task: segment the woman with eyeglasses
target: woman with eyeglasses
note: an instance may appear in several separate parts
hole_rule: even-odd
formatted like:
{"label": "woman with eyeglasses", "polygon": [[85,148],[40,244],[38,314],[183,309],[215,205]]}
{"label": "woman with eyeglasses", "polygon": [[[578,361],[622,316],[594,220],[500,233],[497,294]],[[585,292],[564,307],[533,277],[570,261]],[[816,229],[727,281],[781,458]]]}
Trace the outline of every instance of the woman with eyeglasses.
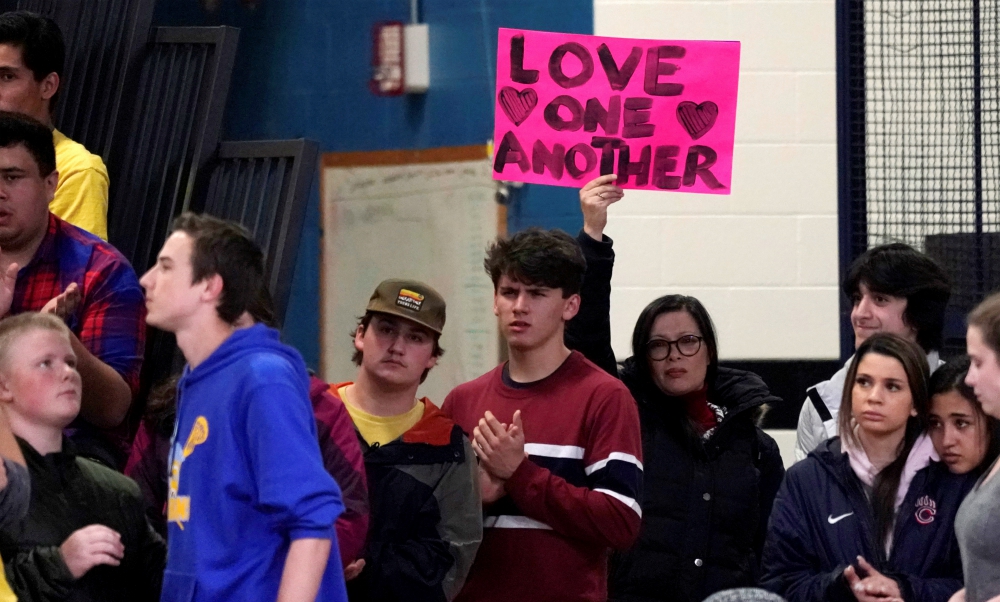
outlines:
{"label": "woman with eyeglasses", "polygon": [[603,235],[608,206],[624,196],[611,175],[595,179],[579,191],[585,226],[578,239],[587,260],[580,311],[567,327],[567,343],[625,383],[637,402],[642,430],[644,483],[641,500],[642,520],[639,537],[632,549],[614,554],[609,567],[609,599],[613,601],[700,601],[720,590],[755,585],[758,577],[759,558],[773,499],[785,472],[776,442],[756,426],[755,419],[765,404],[781,401],[771,395],[763,381],[753,373],[719,367],[716,334],[709,314],[696,298],[672,294],[654,300],[641,312],[632,335],[632,356],[617,367],[610,342],[610,284],[614,258],[611,239]]}

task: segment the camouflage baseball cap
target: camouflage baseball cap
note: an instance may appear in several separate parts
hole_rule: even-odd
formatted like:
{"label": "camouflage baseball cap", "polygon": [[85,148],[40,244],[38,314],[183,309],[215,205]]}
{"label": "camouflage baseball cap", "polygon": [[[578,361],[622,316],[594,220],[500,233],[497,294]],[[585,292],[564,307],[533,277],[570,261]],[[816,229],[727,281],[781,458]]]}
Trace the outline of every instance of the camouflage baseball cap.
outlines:
{"label": "camouflage baseball cap", "polygon": [[412,280],[390,279],[380,283],[370,298],[366,311],[395,315],[417,323],[441,335],[445,323],[446,315],[446,305],[442,296],[435,289],[424,283]]}

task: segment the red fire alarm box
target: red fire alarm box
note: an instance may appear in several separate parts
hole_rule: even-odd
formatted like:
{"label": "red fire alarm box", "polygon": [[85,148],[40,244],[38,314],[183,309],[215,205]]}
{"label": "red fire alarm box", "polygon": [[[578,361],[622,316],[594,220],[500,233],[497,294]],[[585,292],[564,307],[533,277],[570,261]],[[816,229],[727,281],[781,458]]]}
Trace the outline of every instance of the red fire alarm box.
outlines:
{"label": "red fire alarm box", "polygon": [[403,94],[405,85],[404,60],[404,24],[398,21],[388,21],[377,23],[373,28],[373,44],[372,77],[369,83],[370,88],[373,94],[381,96],[394,96]]}

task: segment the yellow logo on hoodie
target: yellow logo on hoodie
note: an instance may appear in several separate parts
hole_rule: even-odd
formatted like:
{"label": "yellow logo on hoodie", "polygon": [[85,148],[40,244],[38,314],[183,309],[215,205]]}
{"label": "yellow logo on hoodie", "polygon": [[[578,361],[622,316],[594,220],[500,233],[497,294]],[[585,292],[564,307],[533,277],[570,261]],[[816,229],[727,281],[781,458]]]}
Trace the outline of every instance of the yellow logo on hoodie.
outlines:
{"label": "yellow logo on hoodie", "polygon": [[178,527],[184,528],[183,523],[188,521],[190,517],[190,496],[178,496],[179,481],[181,467],[186,458],[192,454],[195,448],[207,440],[209,432],[208,420],[203,416],[197,416],[184,446],[180,448],[179,442],[175,444],[172,456],[171,471],[169,482],[168,515],[168,521],[177,523]]}

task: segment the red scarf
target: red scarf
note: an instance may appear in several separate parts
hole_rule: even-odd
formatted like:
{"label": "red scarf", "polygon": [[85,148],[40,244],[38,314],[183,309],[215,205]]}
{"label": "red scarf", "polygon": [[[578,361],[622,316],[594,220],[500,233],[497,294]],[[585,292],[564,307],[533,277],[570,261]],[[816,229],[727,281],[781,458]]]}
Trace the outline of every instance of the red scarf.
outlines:
{"label": "red scarf", "polygon": [[685,405],[687,414],[694,423],[700,435],[717,426],[718,422],[714,410],[708,405],[707,396],[707,385],[702,388],[679,397]]}

